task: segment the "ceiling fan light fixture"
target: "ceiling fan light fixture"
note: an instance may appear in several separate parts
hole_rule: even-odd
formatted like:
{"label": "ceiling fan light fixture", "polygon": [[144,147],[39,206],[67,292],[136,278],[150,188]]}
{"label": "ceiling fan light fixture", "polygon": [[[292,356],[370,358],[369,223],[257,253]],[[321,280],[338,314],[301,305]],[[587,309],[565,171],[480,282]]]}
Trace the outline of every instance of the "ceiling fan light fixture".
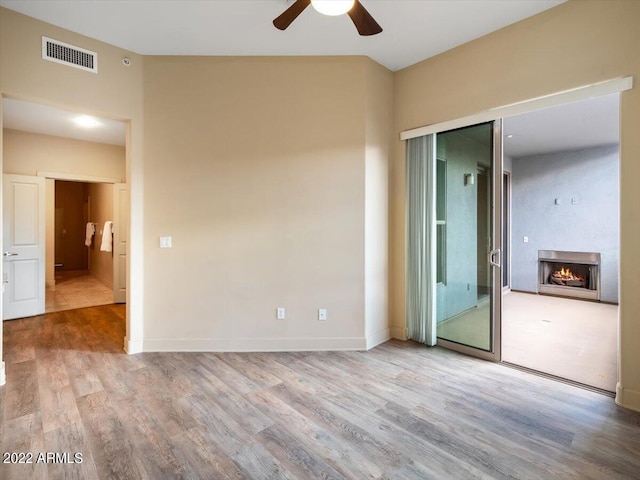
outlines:
{"label": "ceiling fan light fixture", "polygon": [[311,4],[316,11],[325,15],[334,16],[341,15],[346,13],[352,9],[355,3],[355,0],[311,0]]}

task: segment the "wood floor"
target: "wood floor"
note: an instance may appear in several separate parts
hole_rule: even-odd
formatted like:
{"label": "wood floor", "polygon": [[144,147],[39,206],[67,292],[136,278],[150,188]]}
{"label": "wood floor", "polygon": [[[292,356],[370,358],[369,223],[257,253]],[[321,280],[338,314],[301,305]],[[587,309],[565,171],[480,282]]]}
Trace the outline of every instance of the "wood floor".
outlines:
{"label": "wood floor", "polygon": [[640,415],[615,406],[611,398],[491,363],[408,342],[391,341],[368,352],[252,353],[151,353],[129,356],[123,354],[124,306],[112,305],[60,312],[4,323],[4,345],[8,382],[0,391],[1,452],[19,452],[48,453],[82,454],[82,463],[0,464],[0,479],[187,479],[264,478],[513,479],[640,479]]}

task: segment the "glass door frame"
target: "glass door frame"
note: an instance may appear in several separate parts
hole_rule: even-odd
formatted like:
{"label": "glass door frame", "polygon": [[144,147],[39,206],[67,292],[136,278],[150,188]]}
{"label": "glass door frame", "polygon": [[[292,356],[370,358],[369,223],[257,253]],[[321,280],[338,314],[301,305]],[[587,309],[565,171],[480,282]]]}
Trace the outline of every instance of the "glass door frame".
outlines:
{"label": "glass door frame", "polygon": [[[492,219],[492,248],[489,254],[489,261],[492,269],[491,308],[491,351],[487,351],[477,348],[438,338],[436,345],[471,356],[495,362],[501,362],[501,329],[502,307],[502,253],[503,203],[502,199],[503,181],[503,159],[502,118],[492,121],[493,136],[492,157],[492,186],[491,193],[493,208],[491,213]],[[444,130],[436,133],[443,133],[448,130]],[[432,262],[438,260],[434,258]]]}

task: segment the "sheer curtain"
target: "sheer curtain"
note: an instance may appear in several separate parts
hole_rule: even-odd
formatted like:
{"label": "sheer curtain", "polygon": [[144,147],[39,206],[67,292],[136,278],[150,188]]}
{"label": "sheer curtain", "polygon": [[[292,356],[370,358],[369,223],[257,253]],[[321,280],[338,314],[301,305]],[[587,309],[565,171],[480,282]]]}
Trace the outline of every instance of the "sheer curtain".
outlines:
{"label": "sheer curtain", "polygon": [[435,225],[435,134],[407,140],[406,177],[406,321],[408,338],[431,346],[436,344],[435,289],[436,278],[435,265],[436,248]]}

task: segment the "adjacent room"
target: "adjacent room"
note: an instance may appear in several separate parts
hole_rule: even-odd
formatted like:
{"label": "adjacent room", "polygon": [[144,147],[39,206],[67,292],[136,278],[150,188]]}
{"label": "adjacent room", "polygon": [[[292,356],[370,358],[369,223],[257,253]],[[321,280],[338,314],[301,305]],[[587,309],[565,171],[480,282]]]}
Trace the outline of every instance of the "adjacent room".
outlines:
{"label": "adjacent room", "polygon": [[612,94],[508,118],[504,122],[504,149],[505,169],[510,175],[510,213],[506,225],[510,234],[509,289],[503,296],[503,361],[534,369],[614,393],[617,379],[619,279],[619,94]]}

